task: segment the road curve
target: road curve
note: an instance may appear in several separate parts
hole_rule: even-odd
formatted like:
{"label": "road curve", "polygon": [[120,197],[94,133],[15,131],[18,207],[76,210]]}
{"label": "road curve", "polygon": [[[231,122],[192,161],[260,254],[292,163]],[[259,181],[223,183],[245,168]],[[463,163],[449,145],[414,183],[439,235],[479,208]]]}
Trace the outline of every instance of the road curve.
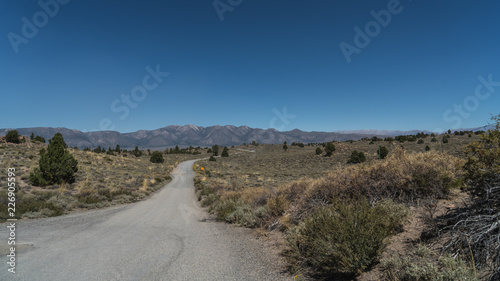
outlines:
{"label": "road curve", "polygon": [[262,242],[254,239],[249,230],[207,220],[208,215],[199,206],[194,195],[192,161],[181,162],[173,174],[173,180],[149,199],[132,204],[44,219],[34,220],[18,221],[16,230],[17,252],[16,274],[7,272],[7,238],[9,233],[5,222],[0,230],[0,248],[2,264],[0,272],[0,280],[107,280],[247,280],[291,280],[289,276],[281,272],[277,257],[264,249]]}

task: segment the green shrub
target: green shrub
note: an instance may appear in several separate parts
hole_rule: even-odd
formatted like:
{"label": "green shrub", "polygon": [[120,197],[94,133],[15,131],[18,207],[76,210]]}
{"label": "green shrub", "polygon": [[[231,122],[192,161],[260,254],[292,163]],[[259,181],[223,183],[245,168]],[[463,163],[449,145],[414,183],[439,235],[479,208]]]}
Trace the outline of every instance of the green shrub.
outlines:
{"label": "green shrub", "polygon": [[216,158],[212,155],[211,157],[210,155],[209,161],[216,161]]}
{"label": "green shrub", "polygon": [[389,151],[385,146],[381,146],[379,149],[379,153],[380,159],[385,159],[389,152]]}
{"label": "green shrub", "polygon": [[[373,263],[379,256],[384,248],[384,239],[394,231],[396,227],[400,226],[407,213],[404,206],[399,206],[389,201],[377,204],[374,208],[365,198],[343,201],[337,200],[331,205],[317,208],[314,212],[305,218],[303,222],[296,227],[291,229],[287,234],[287,241],[290,248],[285,254],[293,264],[306,265],[314,272],[328,278],[334,279],[336,277],[351,277],[359,274]],[[391,210],[396,210],[396,214],[391,214]]]}
{"label": "green shrub", "polygon": [[216,193],[211,193],[209,194],[201,200],[201,206],[204,207],[212,206],[214,203],[220,200],[220,195],[219,195]]}
{"label": "green shrub", "polygon": [[434,136],[431,140],[431,142],[437,142],[438,141]]}
{"label": "green shrub", "polygon": [[350,164],[362,163],[366,161],[366,158],[364,153],[363,152],[359,152],[355,150],[355,151],[352,152],[350,158],[347,163]]}
{"label": "green shrub", "polygon": [[332,142],[328,142],[330,143],[327,143],[325,148],[326,156],[330,157],[336,149],[334,144]]}
{"label": "green shrub", "polygon": [[319,147],[317,147],[316,150],[316,155],[321,155],[323,152],[323,150]]}
{"label": "green shrub", "polygon": [[39,142],[44,143],[46,142],[45,138],[44,138],[40,136],[37,136],[32,140],[35,141]]}
{"label": "green shrub", "polygon": [[214,206],[213,210],[216,214],[216,219],[219,221],[227,220],[226,219],[227,216],[235,211],[238,203],[236,199],[227,199],[219,202],[216,206]]}
{"label": "green shrub", "polygon": [[430,151],[430,147],[427,145],[426,144],[425,151]]}
{"label": "green shrub", "polygon": [[450,136],[447,135],[443,136],[442,141],[444,143],[448,143],[449,141],[449,137]]}
{"label": "green shrub", "polygon": [[417,142],[417,144],[424,144],[424,140],[423,139],[419,139]]}
{"label": "green shrub", "polygon": [[16,144],[20,143],[19,136],[20,138],[19,132],[15,130],[10,130],[12,131],[8,131],[5,137],[6,142],[12,143],[16,143]]}
{"label": "green shrub", "polygon": [[164,163],[164,161],[163,154],[161,152],[157,151],[153,151],[150,156],[150,162],[155,163]]}

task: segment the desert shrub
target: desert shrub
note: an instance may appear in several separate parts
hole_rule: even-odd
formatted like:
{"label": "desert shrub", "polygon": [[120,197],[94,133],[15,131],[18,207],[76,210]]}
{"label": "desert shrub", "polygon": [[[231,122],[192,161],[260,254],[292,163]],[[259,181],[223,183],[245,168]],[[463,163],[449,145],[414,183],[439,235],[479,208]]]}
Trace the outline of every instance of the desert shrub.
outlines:
{"label": "desert shrub", "polygon": [[366,161],[366,158],[364,153],[363,152],[359,152],[356,150],[352,152],[350,158],[347,163],[350,164],[362,163]]}
{"label": "desert shrub", "polygon": [[161,152],[157,151],[153,151],[150,156],[150,162],[155,163],[164,163],[164,161],[163,154]]}
{"label": "desert shrub", "polygon": [[220,200],[220,195],[219,195],[216,193],[211,193],[207,195],[201,200],[201,206],[204,207],[211,206],[216,202]]}
{"label": "desert shrub", "polygon": [[328,204],[334,198],[349,198],[361,195],[368,197],[370,201],[376,202],[384,198],[390,198],[399,203],[410,204],[416,204],[429,198],[446,198],[452,188],[461,187],[462,168],[465,161],[456,157],[434,151],[410,154],[400,148],[396,148],[392,154],[383,161],[378,161],[370,165],[354,165],[328,173],[325,177],[316,180],[304,179],[281,186],[278,190],[276,196],[284,196],[290,204],[286,212],[290,215],[292,222],[299,222],[303,216],[312,212],[316,208]]}
{"label": "desert shrub", "polygon": [[472,204],[468,207],[457,210],[448,217],[448,224],[452,227],[445,227],[452,235],[450,240],[446,243],[445,248],[456,254],[461,254],[465,257],[473,256],[474,263],[478,269],[486,269],[492,273],[490,280],[500,280],[500,227],[499,223],[500,213],[500,115],[491,118],[496,122],[496,128],[480,135],[480,141],[470,143],[466,148],[467,161],[464,167],[466,172],[465,179],[467,189],[472,196]]}
{"label": "desert shrub", "polygon": [[449,142],[449,136],[448,135],[444,135],[442,139],[442,142],[445,144]]}
{"label": "desert shrub", "polygon": [[405,217],[406,212],[397,212],[400,215],[386,216],[391,209],[405,209],[404,205],[400,207],[388,206],[395,204],[390,202],[378,204],[374,207],[364,198],[349,200],[336,200],[331,205],[318,208],[308,216],[297,227],[290,229],[286,236],[289,247],[285,254],[293,264],[298,264],[309,268],[315,273],[328,278],[356,276],[372,264],[378,257],[384,248],[384,239],[395,231],[394,225],[400,225]]}
{"label": "desert shrub", "polygon": [[417,144],[424,144],[424,140],[423,139],[419,139],[417,142]]}
{"label": "desert shrub", "polygon": [[414,250],[404,256],[395,256],[382,261],[382,265],[385,275],[385,280],[416,281],[479,281],[473,269],[467,265],[465,261],[458,257],[454,259],[450,256],[444,256],[437,258],[433,257],[430,250],[424,246],[417,246]]}
{"label": "desert shrub", "polygon": [[271,215],[275,216],[279,216],[283,214],[288,208],[290,203],[285,197],[286,196],[280,195],[282,196],[275,196],[268,199],[267,204],[267,208]]}
{"label": "desert shrub", "polygon": [[431,142],[438,142],[438,141],[434,136],[431,140]]}
{"label": "desert shrub", "polygon": [[237,199],[230,198],[225,200],[220,201],[216,204],[212,210],[216,215],[216,219],[219,221],[227,220],[226,219],[227,216],[235,211],[237,206],[239,203]]}
{"label": "desert shrub", "polygon": [[252,207],[248,204],[243,203],[243,202],[239,200],[234,202],[234,209],[232,212],[228,212],[223,219],[227,222],[233,223],[241,225],[248,227],[255,227],[259,223],[259,219],[254,213]]}
{"label": "desert shrub", "polygon": [[211,157],[210,155],[209,161],[216,161],[216,158],[212,155]]}
{"label": "desert shrub", "polygon": [[316,149],[316,153],[315,151],[316,155],[320,155],[324,152],[323,151],[320,147],[317,147]]}
{"label": "desert shrub", "polygon": [[379,149],[379,152],[378,150],[380,157],[380,159],[385,159],[389,152],[389,151],[385,146],[381,146]]}
{"label": "desert shrub", "polygon": [[6,142],[12,143],[16,143],[16,144],[20,143],[19,136],[20,138],[19,132],[15,130],[10,130],[12,131],[8,131],[5,137]]}
{"label": "desert shrub", "polygon": [[30,212],[40,212],[44,209],[49,210],[44,212],[44,215],[49,216],[58,216],[63,214],[64,212],[63,208],[54,204],[54,202],[48,200],[55,195],[55,193],[49,192],[35,192],[32,194],[25,194],[18,196],[18,204],[16,204],[16,214],[22,214]]}
{"label": "desert shrub", "polygon": [[430,148],[427,144],[425,147],[425,151],[430,151]]}
{"label": "desert shrub", "polygon": [[76,180],[74,174],[78,171],[77,160],[69,152],[62,136],[60,133],[56,133],[50,141],[46,151],[43,147],[40,152],[39,168],[36,168],[30,175],[30,180],[35,185],[59,184],[63,182],[72,183]]}
{"label": "desert shrub", "polygon": [[198,189],[197,194],[198,200],[200,200],[205,196],[207,196],[215,192],[213,188],[206,186],[202,186],[202,187]]}

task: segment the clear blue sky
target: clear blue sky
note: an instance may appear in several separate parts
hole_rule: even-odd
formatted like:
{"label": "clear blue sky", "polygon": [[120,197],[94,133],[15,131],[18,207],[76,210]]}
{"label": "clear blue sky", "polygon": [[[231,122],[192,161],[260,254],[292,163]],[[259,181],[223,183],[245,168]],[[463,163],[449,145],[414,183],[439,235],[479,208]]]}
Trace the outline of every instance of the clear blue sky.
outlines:
{"label": "clear blue sky", "polygon": [[[0,1],[0,35],[0,91],[1,95],[0,128],[12,128],[41,126],[64,127],[86,131],[111,128],[121,132],[160,128],[169,125],[244,125],[261,128],[273,127],[282,130],[326,131],[368,129],[446,129],[454,127],[470,128],[483,125],[489,121],[490,114],[500,114],[500,33],[500,1],[439,1],[409,0],[359,1],[229,0],[95,1],[41,0],[48,5],[44,8],[36,1]],[[146,69],[148,67],[170,73],[155,80]],[[342,42],[353,52],[346,58],[340,46]],[[280,119],[284,106],[294,118]],[[355,27],[372,35],[356,35]],[[477,79],[493,80],[485,86]],[[376,24],[372,10],[381,16]],[[368,44],[362,36],[370,36]]]}

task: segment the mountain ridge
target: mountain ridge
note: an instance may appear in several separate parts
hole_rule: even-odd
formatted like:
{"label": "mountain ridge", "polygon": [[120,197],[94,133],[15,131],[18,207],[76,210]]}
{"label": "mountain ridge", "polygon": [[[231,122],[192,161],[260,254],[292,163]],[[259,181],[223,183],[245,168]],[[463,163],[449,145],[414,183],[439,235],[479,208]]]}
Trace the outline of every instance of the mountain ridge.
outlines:
{"label": "mountain ridge", "polygon": [[[211,146],[215,144],[226,146],[237,145],[254,141],[265,144],[279,144],[285,142],[319,143],[333,141],[357,140],[367,137],[377,136],[382,137],[407,134],[414,134],[419,131],[364,130],[352,131],[322,132],[315,131],[308,132],[297,129],[289,131],[280,131],[272,129],[251,128],[247,126],[219,125],[205,127],[190,124],[186,125],[171,125],[153,130],[139,130],[134,132],[122,133],[115,131],[101,131],[83,132],[78,130],[61,127],[43,127],[21,128],[15,129],[22,135],[29,136],[33,133],[42,137],[47,140],[53,137],[57,132],[61,133],[69,146],[83,148],[94,148],[100,146],[105,148],[110,147],[114,148],[118,144],[123,149],[131,149],[137,146],[142,149],[148,148],[153,149],[162,149],[175,146]],[[14,129],[0,129],[0,136],[5,136],[8,131]]]}

